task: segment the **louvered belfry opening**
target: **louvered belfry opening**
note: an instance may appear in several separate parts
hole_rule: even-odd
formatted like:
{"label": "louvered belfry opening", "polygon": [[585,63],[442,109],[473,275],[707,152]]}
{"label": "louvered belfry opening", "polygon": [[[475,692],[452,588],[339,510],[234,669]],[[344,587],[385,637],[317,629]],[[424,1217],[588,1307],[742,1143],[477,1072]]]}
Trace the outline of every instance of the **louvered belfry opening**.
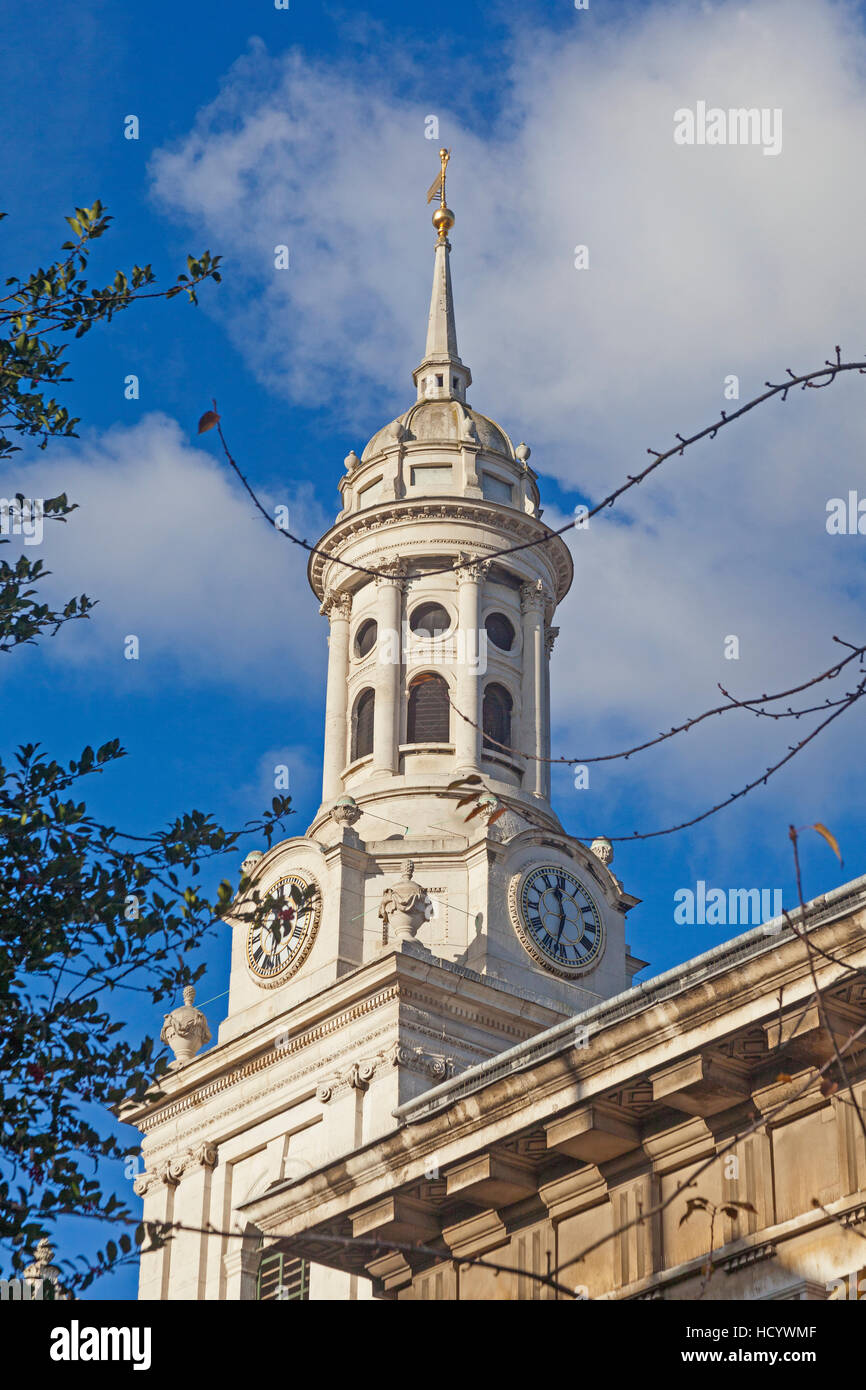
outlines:
{"label": "louvered belfry opening", "polygon": [[493,682],[484,689],[482,722],[483,730],[483,747],[494,752],[507,752],[511,742],[511,722],[513,702],[510,694],[506,688]]}
{"label": "louvered belfry opening", "polygon": [[450,739],[450,711],[447,682],[440,675],[430,674],[416,678],[410,685],[408,702],[407,743],[448,743]]}
{"label": "louvered belfry opening", "polygon": [[292,1301],[309,1299],[309,1265],[305,1260],[292,1257],[282,1252],[262,1254],[260,1262],[257,1281],[257,1301]]}
{"label": "louvered belfry opening", "polygon": [[351,761],[370,755],[373,751],[373,741],[375,692],[370,687],[361,692],[355,703],[352,720],[352,734]]}

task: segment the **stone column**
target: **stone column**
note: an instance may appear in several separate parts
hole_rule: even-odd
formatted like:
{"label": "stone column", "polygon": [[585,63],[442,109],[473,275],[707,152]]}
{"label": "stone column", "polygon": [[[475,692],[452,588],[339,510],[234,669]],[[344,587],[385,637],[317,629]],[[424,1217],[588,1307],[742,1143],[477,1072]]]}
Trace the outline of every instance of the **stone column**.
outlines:
{"label": "stone column", "polygon": [[480,605],[482,580],[488,566],[483,563],[472,563],[472,557],[466,557],[467,563],[456,570],[458,592],[458,620],[454,702],[456,709],[451,715],[455,748],[455,772],[459,775],[479,772],[481,735],[478,727],[481,722],[481,681],[478,668],[481,651],[480,632]]}
{"label": "stone column", "polygon": [[[523,667],[521,684],[522,704],[521,749],[529,755],[544,756],[544,705],[545,693],[544,668],[546,656],[544,645],[544,620],[545,598],[542,582],[539,580],[521,585]],[[530,758],[527,763],[523,787],[537,797],[544,797],[544,764]]]}
{"label": "stone column", "polygon": [[347,715],[349,656],[349,624],[351,609],[351,595],[328,591],[319,611],[329,617],[330,626],[325,725],[323,781],[323,802],[328,803],[343,794],[342,772],[347,762]]}
{"label": "stone column", "polygon": [[[544,685],[545,689],[543,718],[544,722],[544,755],[549,759],[551,752],[551,704],[550,661],[553,648],[560,631],[559,627],[553,626],[548,626],[545,631]],[[550,762],[543,764],[543,792],[549,801],[551,793],[551,767]]]}
{"label": "stone column", "polygon": [[405,567],[402,561],[391,561],[379,566],[382,572],[375,580],[378,591],[378,631],[373,753],[373,771],[393,774],[397,773],[402,681],[402,597]]}

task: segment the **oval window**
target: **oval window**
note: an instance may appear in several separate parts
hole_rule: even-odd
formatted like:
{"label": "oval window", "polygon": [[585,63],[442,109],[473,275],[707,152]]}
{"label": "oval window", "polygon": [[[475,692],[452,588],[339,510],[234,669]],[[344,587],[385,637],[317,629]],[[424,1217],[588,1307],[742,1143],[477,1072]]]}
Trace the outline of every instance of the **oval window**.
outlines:
{"label": "oval window", "polygon": [[356,636],[356,651],[359,658],[366,657],[375,645],[377,638],[377,622],[373,619],[368,619],[361,624]]}
{"label": "oval window", "polygon": [[426,637],[431,638],[439,636],[451,629],[451,620],[449,615],[442,605],[434,602],[421,603],[415,608],[410,617],[410,628],[412,632],[420,637]]}
{"label": "oval window", "polygon": [[488,636],[497,648],[506,651],[511,651],[515,638],[515,628],[509,619],[501,613],[494,613],[487,616],[485,620],[485,628]]}

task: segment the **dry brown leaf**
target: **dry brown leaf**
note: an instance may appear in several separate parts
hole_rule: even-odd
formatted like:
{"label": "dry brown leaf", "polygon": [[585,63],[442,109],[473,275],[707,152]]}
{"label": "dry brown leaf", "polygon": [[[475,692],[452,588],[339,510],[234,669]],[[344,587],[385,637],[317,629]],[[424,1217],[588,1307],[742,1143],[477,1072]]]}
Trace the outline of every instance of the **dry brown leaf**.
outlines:
{"label": "dry brown leaf", "polygon": [[826,826],[821,823],[815,823],[810,827],[820,834],[831,847],[842,865],[843,861],[839,845],[834,835]]}
{"label": "dry brown leaf", "polygon": [[211,410],[204,413],[200,419],[198,425],[198,434],[206,432],[216,426],[219,422],[221,417],[215,411]]}

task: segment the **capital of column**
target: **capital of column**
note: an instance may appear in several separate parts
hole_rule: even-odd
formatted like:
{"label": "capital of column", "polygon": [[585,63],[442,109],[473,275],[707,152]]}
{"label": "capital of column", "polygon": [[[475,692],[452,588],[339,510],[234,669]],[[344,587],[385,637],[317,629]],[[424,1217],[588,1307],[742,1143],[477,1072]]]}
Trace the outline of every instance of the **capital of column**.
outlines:
{"label": "capital of column", "polygon": [[193,1148],[188,1150],[170,1159],[167,1166],[170,1181],[179,1182],[183,1176],[204,1168],[212,1168],[216,1165],[218,1153],[216,1144],[203,1143]]}
{"label": "capital of column", "polygon": [[546,604],[546,598],[542,581],[538,580],[523,583],[520,587],[521,612],[543,612]]}
{"label": "capital of column", "polygon": [[179,1182],[179,1176],[175,1176],[171,1170],[171,1161],[167,1160],[154,1167],[136,1176],[133,1182],[133,1189],[136,1195],[140,1197],[146,1196],[152,1188],[163,1185],[173,1187]]}
{"label": "capital of column", "polygon": [[469,554],[461,553],[459,557],[459,564],[455,569],[455,573],[458,589],[467,583],[480,583],[487,575],[491,566],[491,560]]}
{"label": "capital of column", "polygon": [[407,572],[407,566],[404,560],[397,558],[382,561],[378,566],[378,572],[375,581],[378,588],[384,585],[391,585],[402,588]]}
{"label": "capital of column", "polygon": [[163,1185],[174,1187],[179,1183],[184,1175],[202,1168],[211,1168],[216,1165],[218,1153],[216,1144],[203,1143],[195,1147],[161,1162],[154,1167],[137,1176],[134,1180],[133,1187],[136,1195],[145,1197],[152,1187]]}
{"label": "capital of column", "polygon": [[545,632],[545,643],[548,656],[552,651],[561,629],[557,626],[548,626]]}
{"label": "capital of column", "polygon": [[352,597],[350,593],[341,593],[335,590],[327,590],[319,610],[320,614],[327,617],[333,621],[334,617],[348,619],[351,613]]}

